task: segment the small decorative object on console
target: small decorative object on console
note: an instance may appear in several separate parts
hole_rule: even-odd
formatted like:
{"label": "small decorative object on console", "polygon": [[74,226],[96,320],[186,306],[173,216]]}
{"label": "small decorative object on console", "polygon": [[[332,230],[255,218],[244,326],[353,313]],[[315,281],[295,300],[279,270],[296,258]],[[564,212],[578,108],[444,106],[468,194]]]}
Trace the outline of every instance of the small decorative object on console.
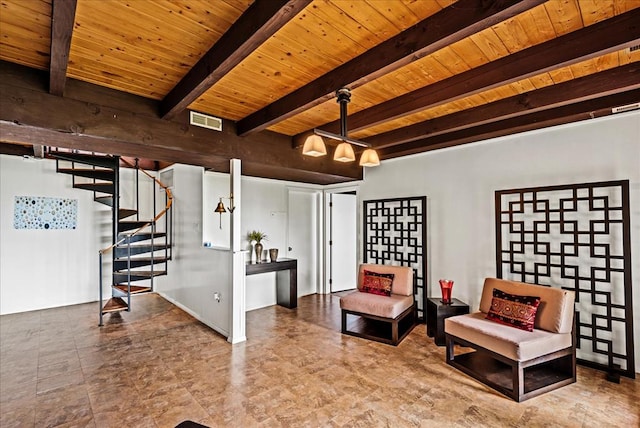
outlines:
{"label": "small decorative object on console", "polygon": [[440,279],[439,281],[441,289],[442,294],[442,298],[441,302],[444,304],[451,304],[452,300],[452,289],[454,282],[453,280],[444,279]]}
{"label": "small decorative object on console", "polygon": [[278,257],[278,249],[276,248],[271,248],[270,250],[269,248],[270,261],[272,262],[276,262]]}
{"label": "small decorative object on console", "polygon": [[253,230],[247,234],[247,239],[251,242],[255,242],[254,248],[256,256],[256,263],[262,263],[262,256],[263,246],[261,242],[263,240],[267,240],[267,235],[262,232]]}

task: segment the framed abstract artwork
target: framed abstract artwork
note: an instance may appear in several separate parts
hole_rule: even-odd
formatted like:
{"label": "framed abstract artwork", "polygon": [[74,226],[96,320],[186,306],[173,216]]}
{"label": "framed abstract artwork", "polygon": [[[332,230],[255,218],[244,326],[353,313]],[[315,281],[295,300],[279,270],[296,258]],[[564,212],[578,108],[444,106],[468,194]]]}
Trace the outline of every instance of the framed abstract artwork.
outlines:
{"label": "framed abstract artwork", "polygon": [[69,199],[48,197],[28,196],[15,196],[14,207],[14,229],[76,229],[77,225],[77,199]]}

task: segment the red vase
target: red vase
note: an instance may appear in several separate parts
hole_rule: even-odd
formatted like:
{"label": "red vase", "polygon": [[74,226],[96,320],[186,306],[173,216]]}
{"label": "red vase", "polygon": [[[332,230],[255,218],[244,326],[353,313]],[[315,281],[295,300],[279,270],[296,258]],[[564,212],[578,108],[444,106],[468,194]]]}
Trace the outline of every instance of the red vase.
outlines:
{"label": "red vase", "polygon": [[441,279],[439,281],[441,289],[442,294],[442,298],[441,302],[444,304],[451,304],[452,302],[452,289],[454,282],[453,280]]}

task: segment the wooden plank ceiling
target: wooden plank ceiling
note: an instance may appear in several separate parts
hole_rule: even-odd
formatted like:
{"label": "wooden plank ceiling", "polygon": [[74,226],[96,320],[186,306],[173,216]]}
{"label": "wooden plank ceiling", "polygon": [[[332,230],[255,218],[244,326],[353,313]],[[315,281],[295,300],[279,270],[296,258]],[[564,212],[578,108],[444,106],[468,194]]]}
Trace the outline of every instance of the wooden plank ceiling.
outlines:
{"label": "wooden plank ceiling", "polygon": [[[330,161],[302,160],[300,142],[313,127],[338,132],[339,109],[333,93],[341,87],[350,87],[349,136],[368,142],[380,150],[382,160],[531,129],[611,114],[611,107],[640,101],[640,48],[640,0],[262,0],[137,0],[2,0],[0,12],[0,60],[49,72],[49,93],[75,99],[69,82],[82,81],[86,87],[104,87],[152,101],[156,121],[184,121],[185,108],[224,118],[237,137],[258,145],[265,134],[279,141],[275,163],[259,165],[265,150],[242,151],[251,174],[323,183],[353,180],[363,176],[356,164],[346,172],[336,171]],[[189,142],[173,141],[185,154],[184,159],[150,147],[148,153],[161,160],[221,166],[223,158],[240,155],[236,152],[211,153],[198,161],[198,149],[189,148]],[[29,132],[14,132],[11,123],[26,123],[9,103],[2,110],[3,132],[14,137],[0,139],[9,143],[29,143]],[[97,126],[93,136],[103,138],[108,149],[109,138]],[[285,172],[278,173],[277,157],[286,158]],[[27,124],[52,131],[53,124],[44,122]],[[12,96],[7,84],[3,95]],[[83,145],[82,139],[76,139],[76,148]],[[128,142],[123,136],[117,148]],[[126,111],[137,109],[127,104]]]}

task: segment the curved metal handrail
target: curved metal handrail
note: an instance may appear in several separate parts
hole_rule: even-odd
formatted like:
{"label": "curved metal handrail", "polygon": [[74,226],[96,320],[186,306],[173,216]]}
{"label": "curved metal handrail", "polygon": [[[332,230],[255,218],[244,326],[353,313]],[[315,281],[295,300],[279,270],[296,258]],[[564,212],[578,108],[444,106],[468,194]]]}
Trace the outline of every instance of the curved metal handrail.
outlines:
{"label": "curved metal handrail", "polygon": [[[131,237],[134,236],[152,224],[157,222],[172,206],[173,198],[171,190],[157,178],[151,175],[143,169],[137,168],[150,178],[164,190],[167,197],[167,203],[163,210],[158,213],[154,218],[137,229],[133,232],[128,234],[115,243],[103,249],[99,250],[99,254],[103,255],[111,251],[116,247]],[[120,158],[121,161],[131,167],[135,168],[137,167],[124,159]]]}

